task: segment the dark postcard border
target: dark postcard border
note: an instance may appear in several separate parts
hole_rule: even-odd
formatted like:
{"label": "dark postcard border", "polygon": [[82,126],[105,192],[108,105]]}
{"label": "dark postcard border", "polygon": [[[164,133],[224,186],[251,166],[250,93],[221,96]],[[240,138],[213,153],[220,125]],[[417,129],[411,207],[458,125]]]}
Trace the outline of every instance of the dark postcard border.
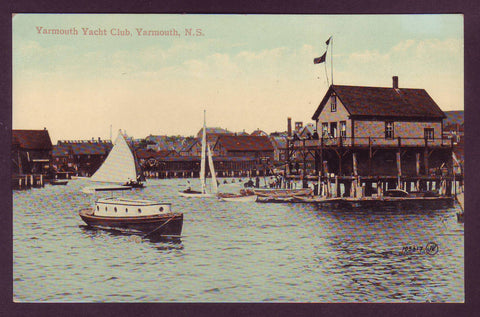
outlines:
{"label": "dark postcard border", "polygon": [[[478,74],[480,67],[478,58],[480,31],[480,6],[474,0],[462,1],[439,1],[422,3],[418,1],[358,1],[354,0],[340,1],[283,1],[279,3],[269,0],[242,3],[238,1],[221,4],[210,1],[163,2],[154,5],[151,1],[133,1],[123,0],[112,3],[103,0],[75,2],[54,1],[12,0],[2,6],[0,24],[0,57],[2,72],[0,79],[0,162],[4,163],[0,171],[0,193],[1,197],[0,222],[1,226],[0,235],[1,269],[0,316],[88,316],[92,315],[111,316],[204,316],[231,315],[254,316],[316,316],[320,315],[351,316],[365,315],[370,316],[403,316],[410,314],[417,316],[431,315],[438,316],[472,316],[479,310],[479,257],[480,249],[479,216],[475,209],[479,206],[480,192],[477,174],[480,169],[480,149],[477,138],[480,134],[480,106],[477,95],[479,85]],[[465,143],[466,169],[465,181],[467,189],[466,203],[468,211],[465,226],[465,274],[466,304],[334,304],[320,303],[316,304],[224,303],[208,304],[202,303],[180,304],[173,303],[163,304],[13,304],[12,299],[13,286],[12,249],[12,211],[10,147],[11,137],[12,74],[11,39],[11,16],[13,12],[18,13],[215,13],[286,14],[335,14],[460,13],[465,15],[465,121],[467,126]]]}

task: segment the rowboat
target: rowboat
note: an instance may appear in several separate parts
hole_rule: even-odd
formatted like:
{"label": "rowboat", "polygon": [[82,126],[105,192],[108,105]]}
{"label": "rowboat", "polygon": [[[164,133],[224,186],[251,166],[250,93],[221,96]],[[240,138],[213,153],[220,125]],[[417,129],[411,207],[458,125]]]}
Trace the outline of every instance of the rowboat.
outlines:
{"label": "rowboat", "polygon": [[255,202],[257,199],[257,195],[248,195],[236,194],[222,193],[217,195],[217,197],[219,201],[230,202]]}

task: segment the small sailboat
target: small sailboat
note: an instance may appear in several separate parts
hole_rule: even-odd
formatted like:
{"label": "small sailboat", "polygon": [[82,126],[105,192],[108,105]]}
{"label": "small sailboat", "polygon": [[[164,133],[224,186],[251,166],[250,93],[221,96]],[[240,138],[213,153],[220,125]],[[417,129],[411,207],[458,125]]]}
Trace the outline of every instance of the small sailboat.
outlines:
{"label": "small sailboat", "polygon": [[[201,186],[200,190],[192,190],[190,187],[183,191],[179,192],[179,195],[183,197],[194,198],[215,197],[218,191],[218,187],[214,167],[212,154],[209,146],[206,139],[206,115],[204,110],[204,120],[202,138],[202,149],[201,158],[200,173],[199,177]],[[207,190],[206,177],[206,162],[207,156],[211,177],[211,186],[210,190]]]}
{"label": "small sailboat", "polygon": [[133,149],[129,146],[120,130],[116,140],[114,146],[103,163],[91,178],[92,181],[99,182],[119,184],[133,188],[140,188],[144,187],[143,182],[144,178],[137,160]]}

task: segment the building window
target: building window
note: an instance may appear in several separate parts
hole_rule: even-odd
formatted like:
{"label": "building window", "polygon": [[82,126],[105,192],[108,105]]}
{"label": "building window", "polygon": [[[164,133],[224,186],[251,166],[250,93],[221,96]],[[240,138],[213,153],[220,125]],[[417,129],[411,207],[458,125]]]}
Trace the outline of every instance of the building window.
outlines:
{"label": "building window", "polygon": [[393,139],[394,137],[394,122],[388,121],[386,122],[385,123],[385,138],[388,139]]}
{"label": "building window", "polygon": [[433,140],[434,138],[434,129],[432,128],[425,128],[424,131],[424,138],[429,140]]}
{"label": "building window", "polygon": [[346,137],[346,121],[340,121],[340,137]]}
{"label": "building window", "polygon": [[328,122],[324,122],[323,124],[322,122],[322,137],[327,137],[328,135]]}
{"label": "building window", "polygon": [[336,112],[337,108],[336,100],[336,96],[332,95],[334,96],[331,96],[331,112]]}

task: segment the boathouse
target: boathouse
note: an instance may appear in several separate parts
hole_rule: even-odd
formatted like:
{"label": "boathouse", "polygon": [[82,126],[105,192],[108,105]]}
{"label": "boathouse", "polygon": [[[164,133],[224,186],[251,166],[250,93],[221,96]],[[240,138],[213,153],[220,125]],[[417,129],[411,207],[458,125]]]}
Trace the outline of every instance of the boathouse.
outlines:
{"label": "boathouse", "polygon": [[49,172],[50,160],[52,152],[52,143],[47,129],[46,128],[42,130],[12,130],[12,146],[11,150],[12,164],[12,175],[37,174],[41,174],[45,175]]}
{"label": "boathouse", "polygon": [[448,173],[452,166],[452,140],[443,137],[443,120],[446,116],[424,89],[400,88],[398,84],[398,77],[394,76],[392,87],[376,87],[331,85],[313,115],[317,134],[312,138],[303,138],[299,140],[292,138],[287,142],[289,162],[295,156],[301,156],[305,162],[309,157],[315,160],[315,175],[335,175],[341,177],[362,176],[364,180],[384,177],[389,187],[403,187],[410,177],[429,177]]}

